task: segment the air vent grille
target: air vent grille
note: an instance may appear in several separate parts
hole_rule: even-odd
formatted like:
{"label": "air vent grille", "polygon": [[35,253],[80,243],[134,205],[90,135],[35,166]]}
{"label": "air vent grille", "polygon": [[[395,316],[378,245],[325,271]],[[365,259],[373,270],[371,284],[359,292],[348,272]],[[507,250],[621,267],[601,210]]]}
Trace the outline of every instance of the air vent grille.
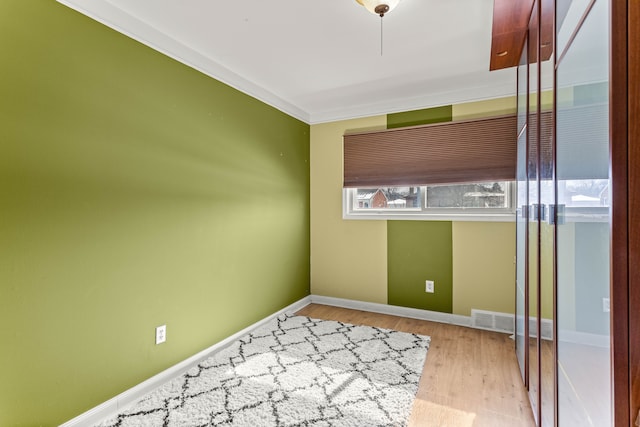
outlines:
{"label": "air vent grille", "polygon": [[472,309],[472,326],[478,328],[493,330],[503,332],[514,333],[514,316],[510,314],[480,310]]}

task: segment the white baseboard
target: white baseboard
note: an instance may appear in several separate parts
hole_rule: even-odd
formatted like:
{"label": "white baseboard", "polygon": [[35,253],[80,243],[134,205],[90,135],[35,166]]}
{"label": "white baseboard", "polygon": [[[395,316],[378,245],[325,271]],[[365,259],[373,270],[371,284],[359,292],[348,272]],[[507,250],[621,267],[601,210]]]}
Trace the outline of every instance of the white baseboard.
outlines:
{"label": "white baseboard", "polygon": [[338,298],[314,295],[311,295],[311,302],[314,303],[339,307],[359,310],[423,320],[453,324],[463,326],[471,327],[471,317],[465,316],[419,309],[377,303],[367,302]]}
{"label": "white baseboard", "polygon": [[603,348],[610,348],[610,335],[602,335],[590,333],[587,333],[569,330],[558,330],[558,342],[561,343],[565,342],[570,343]]}
{"label": "white baseboard", "polygon": [[[492,329],[481,327],[476,327],[472,321],[472,317],[426,310],[324,296],[312,295],[306,297],[259,321],[173,366],[109,400],[66,422],[58,427],[88,427],[117,414],[139,400],[142,396],[170,380],[182,374],[215,352],[227,346],[235,340],[261,326],[281,314],[288,312],[295,312],[312,303],[352,309],[443,323],[488,330]],[[559,331],[559,338],[565,341],[601,347],[605,348],[609,346],[609,337],[570,331]],[[495,332],[505,333],[505,331],[494,329]]]}
{"label": "white baseboard", "polygon": [[[451,324],[468,327],[473,327],[471,316],[466,316],[391,305],[315,295],[310,295],[257,322],[229,337],[171,367],[105,402],[66,422],[58,427],[88,427],[116,415],[139,400],[142,396],[163,384],[182,374],[215,352],[227,346],[235,340],[264,324],[281,314],[288,312],[295,312],[312,303],[372,312],[410,318]],[[504,333],[501,329],[494,331]]]}
{"label": "white baseboard", "polygon": [[138,401],[142,396],[163,384],[182,374],[215,352],[227,346],[235,340],[268,322],[281,314],[288,312],[295,312],[311,303],[312,297],[308,296],[257,322],[202,351],[167,369],[124,392],[78,416],[60,425],[59,427],[87,427],[116,415],[124,409]]}

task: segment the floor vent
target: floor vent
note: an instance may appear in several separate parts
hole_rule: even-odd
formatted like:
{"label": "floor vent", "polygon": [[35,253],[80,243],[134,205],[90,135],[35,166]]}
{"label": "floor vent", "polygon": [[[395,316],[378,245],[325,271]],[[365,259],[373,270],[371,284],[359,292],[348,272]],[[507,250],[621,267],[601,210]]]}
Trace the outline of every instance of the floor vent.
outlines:
{"label": "floor vent", "polygon": [[545,319],[542,319],[541,328],[541,335],[543,339],[552,340],[553,338],[553,322],[549,320]]}
{"label": "floor vent", "polygon": [[[553,322],[548,319],[541,319],[541,339],[552,340],[553,338]],[[532,338],[537,336],[537,318],[530,318],[529,325],[529,333]]]}
{"label": "floor vent", "polygon": [[472,309],[471,314],[472,322],[472,326],[477,328],[486,329],[502,332],[513,333],[514,331],[514,316],[510,314],[495,312]]}

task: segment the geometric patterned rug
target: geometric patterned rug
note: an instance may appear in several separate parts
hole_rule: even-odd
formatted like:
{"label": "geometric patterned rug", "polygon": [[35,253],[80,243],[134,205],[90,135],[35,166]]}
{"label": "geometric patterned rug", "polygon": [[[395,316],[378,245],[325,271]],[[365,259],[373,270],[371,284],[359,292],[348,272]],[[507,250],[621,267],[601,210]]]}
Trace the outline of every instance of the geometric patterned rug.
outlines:
{"label": "geometric patterned rug", "polygon": [[241,338],[203,361],[189,371],[151,392],[120,414],[97,425],[101,427],[156,427],[253,426],[405,426],[408,420],[430,341],[430,337],[366,326],[356,326],[334,321],[317,320],[302,316],[284,314]]}

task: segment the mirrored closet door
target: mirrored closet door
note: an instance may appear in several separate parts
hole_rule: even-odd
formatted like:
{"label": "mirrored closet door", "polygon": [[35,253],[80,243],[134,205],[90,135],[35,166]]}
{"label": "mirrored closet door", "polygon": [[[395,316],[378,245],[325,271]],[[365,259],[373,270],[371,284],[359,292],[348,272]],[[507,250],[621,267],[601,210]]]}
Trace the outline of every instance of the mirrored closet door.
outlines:
{"label": "mirrored closet door", "polygon": [[537,426],[611,426],[610,310],[609,299],[610,273],[611,184],[609,177],[609,31],[608,0],[535,0],[519,64],[517,90],[518,126],[516,252],[516,352],[524,382],[529,392],[531,406]]}
{"label": "mirrored closet door", "polygon": [[559,425],[611,426],[610,309],[609,299],[610,251],[609,113],[609,32],[609,3],[605,0],[590,2],[573,1],[569,3],[566,18],[557,24],[558,58],[556,67],[557,79],[556,142],[557,202],[563,213],[557,228],[557,321],[558,417]]}

